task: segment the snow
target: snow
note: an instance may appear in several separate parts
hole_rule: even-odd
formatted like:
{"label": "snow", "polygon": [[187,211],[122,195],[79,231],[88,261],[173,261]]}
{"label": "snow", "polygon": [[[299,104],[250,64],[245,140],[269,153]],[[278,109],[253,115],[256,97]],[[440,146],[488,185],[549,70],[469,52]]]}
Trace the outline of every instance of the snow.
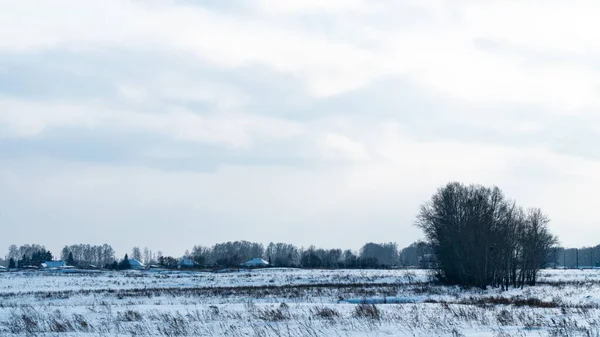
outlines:
{"label": "snow", "polygon": [[423,302],[424,298],[404,297],[366,297],[362,298],[354,298],[348,299],[343,302],[354,304],[391,304],[412,303],[416,303]]}
{"label": "snow", "polygon": [[242,265],[248,267],[259,267],[268,266],[269,264],[268,262],[261,258],[254,258],[240,265]]}
{"label": "snow", "polygon": [[[430,284],[428,270],[306,270],[286,268],[268,268],[217,273],[192,271],[136,270],[123,272],[70,270],[4,272],[0,274],[0,336],[129,336],[133,335],[224,336],[461,336],[577,336],[598,335],[600,323],[600,270],[544,270],[540,272],[540,285],[521,289],[464,289]],[[35,325],[23,323],[26,318],[35,321]],[[362,308],[363,304],[374,305],[376,309]]]}

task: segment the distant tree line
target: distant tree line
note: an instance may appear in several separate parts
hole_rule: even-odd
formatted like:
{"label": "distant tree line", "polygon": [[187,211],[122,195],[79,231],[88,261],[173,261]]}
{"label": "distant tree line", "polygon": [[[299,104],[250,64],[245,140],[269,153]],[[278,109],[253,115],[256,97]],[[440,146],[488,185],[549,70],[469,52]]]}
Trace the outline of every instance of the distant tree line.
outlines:
{"label": "distant tree line", "polygon": [[22,268],[30,266],[39,267],[43,262],[52,260],[53,256],[51,252],[41,245],[35,244],[28,244],[18,247],[15,245],[11,245],[7,254],[8,264],[8,268]]}
{"label": "distant tree line", "polygon": [[400,265],[400,255],[396,243],[367,243],[357,252],[347,249],[324,249],[313,246],[306,248],[301,248],[288,243],[269,243],[266,248],[262,244],[245,241],[236,241],[216,244],[212,247],[194,246],[191,252],[186,252],[186,257],[193,260],[200,265],[207,266],[238,267],[241,263],[257,257],[264,258],[270,265],[280,267],[321,268],[387,268]]}
{"label": "distant tree line", "polygon": [[550,266],[566,268],[593,268],[600,267],[600,245],[592,247],[572,248],[567,248],[557,247],[552,253],[549,259],[548,263]]}
{"label": "distant tree line", "polygon": [[[133,247],[131,255],[127,254],[127,261],[130,257],[149,265],[167,268],[179,268],[181,259],[185,257],[196,262],[198,267],[236,267],[242,262],[255,257],[262,257],[274,266],[283,267],[314,268],[354,268],[429,267],[422,263],[423,259],[433,255],[433,249],[427,242],[417,241],[398,251],[395,243],[374,244],[369,242],[357,252],[347,249],[322,249],[311,246],[306,249],[285,243],[270,243],[261,252],[259,243],[243,243],[239,241],[217,244],[219,253],[215,254],[212,248],[197,246],[180,258],[164,256],[160,251],[156,254],[147,248]],[[117,259],[113,248],[107,244],[97,246],[79,244],[63,247],[60,257],[67,265],[81,268],[102,267],[109,269],[128,269],[125,257]],[[600,245],[593,247],[574,248],[552,247],[543,266],[565,268],[579,268],[600,267]],[[34,244],[18,247],[12,244],[5,258],[0,258],[0,265],[12,268],[28,266],[38,266],[44,262],[52,259],[52,254],[44,246]],[[228,257],[229,253],[224,247],[236,246],[253,247],[255,249],[237,249],[237,258]]]}
{"label": "distant tree line", "polygon": [[[269,243],[266,247],[260,243],[244,241],[232,241],[216,244],[211,247],[195,246],[181,257],[165,256],[159,251],[155,254],[148,248],[133,247],[131,253],[120,259],[116,258],[114,249],[109,244],[97,245],[81,244],[67,245],[60,251],[60,259],[70,266],[85,268],[127,269],[129,259],[135,259],[147,265],[166,268],[176,268],[181,267],[181,259],[187,259],[194,261],[197,268],[239,267],[241,263],[257,257],[265,259],[271,266],[284,267],[311,268],[387,268],[405,266],[418,266],[419,255],[427,251],[427,244],[422,242],[416,243],[400,251],[396,243],[367,243],[358,251],[347,249],[325,249],[312,246],[305,248],[286,243]],[[42,263],[53,259],[52,254],[43,246],[35,244],[18,247],[11,244],[7,257],[7,261],[3,265],[9,264],[9,268],[18,268],[30,265],[39,267]]]}
{"label": "distant tree line", "polygon": [[97,267],[95,266],[101,267],[112,264],[115,260],[115,250],[108,244],[99,245],[79,244],[65,246],[61,251],[61,259],[70,265],[80,267]]}
{"label": "distant tree line", "polygon": [[438,190],[431,200],[422,206],[416,223],[424,232],[429,244],[432,248],[439,265],[438,276],[441,281],[451,284],[480,287],[484,288],[489,285],[505,288],[511,286],[535,285],[538,270],[547,266],[549,258],[556,250],[557,239],[548,231],[549,218],[538,209],[524,210],[506,198],[500,189],[496,187],[491,188],[477,185],[466,186],[459,183],[451,183]]}

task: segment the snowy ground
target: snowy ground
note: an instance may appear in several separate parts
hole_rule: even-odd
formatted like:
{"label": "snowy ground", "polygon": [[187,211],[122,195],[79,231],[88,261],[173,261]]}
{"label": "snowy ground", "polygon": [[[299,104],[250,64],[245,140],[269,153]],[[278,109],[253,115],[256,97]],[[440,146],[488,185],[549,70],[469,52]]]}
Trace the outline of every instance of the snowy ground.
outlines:
{"label": "snowy ground", "polygon": [[0,336],[7,336],[333,336],[600,336],[600,270],[541,270],[539,286],[502,292],[498,289],[468,290],[429,284],[426,270],[315,270],[269,269],[263,270],[217,273],[152,271],[148,272],[0,272]]}

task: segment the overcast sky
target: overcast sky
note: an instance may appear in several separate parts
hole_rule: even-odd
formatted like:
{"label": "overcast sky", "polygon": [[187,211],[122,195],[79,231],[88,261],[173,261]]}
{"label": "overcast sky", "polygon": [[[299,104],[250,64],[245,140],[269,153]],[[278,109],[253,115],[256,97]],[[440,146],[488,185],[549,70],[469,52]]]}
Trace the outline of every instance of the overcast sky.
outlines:
{"label": "overcast sky", "polygon": [[247,1],[197,0],[85,0],[26,1],[0,0],[0,248],[11,244],[40,243],[57,252],[68,243],[112,244],[120,256],[136,244],[178,256],[196,244],[210,245],[228,240],[281,241],[307,246],[358,248],[366,242],[397,242],[402,247],[422,237],[414,222],[419,206],[448,181],[497,185],[522,206],[540,207],[552,218],[551,229],[567,247],[600,244],[600,26],[598,1],[260,0]]}

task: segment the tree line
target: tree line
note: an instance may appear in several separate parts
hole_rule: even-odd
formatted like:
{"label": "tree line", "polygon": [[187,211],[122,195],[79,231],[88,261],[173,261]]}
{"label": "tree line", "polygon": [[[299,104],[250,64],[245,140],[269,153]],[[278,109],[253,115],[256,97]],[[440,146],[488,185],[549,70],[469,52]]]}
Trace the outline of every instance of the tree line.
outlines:
{"label": "tree line", "polygon": [[569,248],[556,247],[552,253],[552,257],[550,263],[553,266],[558,266],[566,268],[595,268],[600,267],[600,244],[593,247]]}
{"label": "tree line", "polygon": [[216,244],[210,247],[196,245],[181,257],[165,256],[159,251],[155,253],[147,247],[142,248],[135,246],[124,258],[117,258],[114,250],[110,244],[97,245],[81,244],[67,245],[60,251],[60,256],[56,257],[42,245],[36,244],[29,244],[21,246],[11,245],[6,256],[7,261],[0,259],[3,265],[8,264],[8,268],[22,268],[28,266],[34,266],[39,267],[43,262],[50,261],[55,258],[65,261],[67,265],[82,268],[94,268],[123,269],[126,260],[135,259],[147,265],[155,265],[159,267],[172,268],[178,268],[182,259],[188,259],[194,261],[196,267],[202,268],[237,267],[242,263],[257,257],[265,259],[271,266],[306,268],[389,268],[399,266],[418,266],[418,254],[423,252],[426,244],[422,242],[413,244],[405,249],[399,250],[396,243],[366,243],[358,252],[350,249],[325,249],[312,246],[306,248],[287,243],[269,243],[266,247],[261,243],[245,241],[231,241]]}
{"label": "tree line", "polygon": [[[258,251],[259,256],[270,262],[273,266],[285,267],[328,268],[425,267],[421,262],[423,257],[433,255],[433,249],[427,242],[417,241],[398,251],[395,243],[374,244],[370,242],[357,252],[347,249],[319,249],[312,246],[306,249],[286,243],[269,243],[261,253],[260,247],[257,251],[225,247],[246,246],[262,247],[261,243],[236,242],[218,243],[216,251],[211,247],[196,246],[179,258],[164,255],[159,251],[155,253],[148,248],[133,247],[131,252],[127,256],[138,260],[147,265],[155,265],[167,268],[178,268],[182,258],[188,258],[197,263],[198,267],[239,266],[238,261],[246,261]],[[120,259],[116,258],[114,249],[108,244],[99,245],[78,244],[63,247],[59,258],[68,265],[83,268],[103,267],[110,269],[119,269],[114,267],[115,263],[125,266],[124,257]],[[550,250],[547,260],[541,265],[552,267],[575,268],[600,267],[600,244],[594,247],[572,248],[555,247]],[[53,254],[42,245],[28,244],[19,247],[11,245],[5,259],[0,257],[0,265],[13,268],[39,265],[54,258]],[[233,255],[229,255],[233,251],[238,251]]]}
{"label": "tree line", "polygon": [[348,249],[325,249],[312,246],[301,248],[289,243],[269,243],[265,248],[262,244],[243,241],[237,241],[216,244],[212,247],[194,246],[191,252],[186,252],[187,256],[202,265],[236,266],[255,257],[263,257],[270,265],[282,267],[325,268],[387,268],[398,265],[400,258],[397,243],[366,243],[358,252]]}

